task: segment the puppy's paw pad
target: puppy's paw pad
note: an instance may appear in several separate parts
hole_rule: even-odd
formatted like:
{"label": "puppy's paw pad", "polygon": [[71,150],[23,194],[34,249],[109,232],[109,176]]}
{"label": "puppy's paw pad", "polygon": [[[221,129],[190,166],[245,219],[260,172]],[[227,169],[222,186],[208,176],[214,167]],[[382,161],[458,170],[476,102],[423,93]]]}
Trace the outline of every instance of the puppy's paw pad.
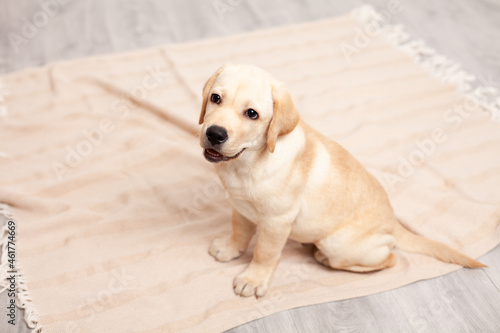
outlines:
{"label": "puppy's paw pad", "polygon": [[233,282],[233,286],[235,294],[241,296],[247,297],[255,295],[257,298],[262,297],[266,294],[268,287],[266,281],[258,281],[260,280],[245,275],[245,273],[242,273],[235,278]]}
{"label": "puppy's paw pad", "polygon": [[232,242],[232,237],[226,237],[218,238],[213,241],[209,250],[209,254],[213,256],[217,260],[222,262],[226,262],[236,258],[240,256],[244,252],[239,250],[237,246]]}

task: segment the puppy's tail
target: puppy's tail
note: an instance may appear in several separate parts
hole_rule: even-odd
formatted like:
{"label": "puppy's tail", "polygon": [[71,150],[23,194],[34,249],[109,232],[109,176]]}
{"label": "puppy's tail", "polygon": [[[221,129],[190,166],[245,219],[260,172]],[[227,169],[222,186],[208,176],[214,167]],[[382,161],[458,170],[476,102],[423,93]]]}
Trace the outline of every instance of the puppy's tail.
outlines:
{"label": "puppy's tail", "polygon": [[407,229],[402,225],[398,223],[398,224],[394,231],[393,235],[396,239],[397,247],[407,252],[427,255],[448,263],[458,264],[464,267],[472,268],[487,267],[487,266],[464,254],[446,245],[415,234]]}

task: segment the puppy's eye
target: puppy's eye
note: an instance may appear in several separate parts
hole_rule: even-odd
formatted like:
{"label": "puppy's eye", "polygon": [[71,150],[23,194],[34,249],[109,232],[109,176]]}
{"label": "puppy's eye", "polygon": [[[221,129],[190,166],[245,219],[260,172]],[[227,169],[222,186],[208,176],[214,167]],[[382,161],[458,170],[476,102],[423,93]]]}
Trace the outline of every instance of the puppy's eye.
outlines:
{"label": "puppy's eye", "polygon": [[212,94],[210,99],[212,100],[210,101],[216,104],[220,104],[221,100],[221,99],[220,95],[214,93],[215,94]]}
{"label": "puppy's eye", "polygon": [[253,120],[254,120],[258,119],[259,115],[254,109],[247,109],[249,110],[245,111],[245,115],[249,118]]}

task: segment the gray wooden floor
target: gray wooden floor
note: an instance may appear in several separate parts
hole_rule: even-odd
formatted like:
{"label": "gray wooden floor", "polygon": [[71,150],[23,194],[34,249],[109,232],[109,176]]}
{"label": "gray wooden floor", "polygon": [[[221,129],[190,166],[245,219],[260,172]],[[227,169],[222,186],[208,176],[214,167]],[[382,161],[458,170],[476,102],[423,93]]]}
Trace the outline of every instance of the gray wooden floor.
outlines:
{"label": "gray wooden floor", "polygon": [[[390,0],[381,1],[305,0],[300,1],[280,0],[239,1],[235,0],[134,0],[58,0],[61,4],[54,6],[55,1],[16,0],[0,2],[0,31],[2,37],[0,51],[0,74],[48,63],[53,61],[106,53],[111,53],[217,36],[229,35],[252,30],[331,17],[342,14],[363,3],[369,3],[379,10],[387,9]],[[370,296],[289,310],[234,328],[228,332],[335,332],[339,331],[380,332],[500,332],[500,245],[480,259],[491,268],[473,270],[463,269],[442,277],[418,282],[401,288]],[[467,71],[477,76],[477,85],[500,87],[500,1],[494,0],[422,0],[413,2],[401,0],[402,11],[392,17],[392,23],[402,23],[412,36],[423,39],[437,51],[462,64]],[[7,325],[6,315],[0,321],[0,332],[28,332],[19,315],[17,326]],[[5,293],[0,296],[0,304],[7,304],[8,299]],[[38,27],[29,27],[26,22],[34,23],[33,18],[38,18]],[[225,5],[225,12],[216,9],[217,4]],[[51,6],[45,7],[45,21],[42,4],[51,2]]]}

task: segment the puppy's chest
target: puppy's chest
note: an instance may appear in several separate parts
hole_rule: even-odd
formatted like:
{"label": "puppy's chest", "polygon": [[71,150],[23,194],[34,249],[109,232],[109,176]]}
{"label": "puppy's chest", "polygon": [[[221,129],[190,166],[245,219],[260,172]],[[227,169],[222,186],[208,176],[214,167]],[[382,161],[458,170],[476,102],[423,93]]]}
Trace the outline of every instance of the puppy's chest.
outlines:
{"label": "puppy's chest", "polygon": [[273,190],[275,186],[271,180],[259,179],[261,180],[256,180],[246,177],[241,178],[234,175],[221,178],[228,192],[230,201],[235,209],[240,213],[249,219],[255,222],[269,214],[279,206],[279,197],[276,197]]}

